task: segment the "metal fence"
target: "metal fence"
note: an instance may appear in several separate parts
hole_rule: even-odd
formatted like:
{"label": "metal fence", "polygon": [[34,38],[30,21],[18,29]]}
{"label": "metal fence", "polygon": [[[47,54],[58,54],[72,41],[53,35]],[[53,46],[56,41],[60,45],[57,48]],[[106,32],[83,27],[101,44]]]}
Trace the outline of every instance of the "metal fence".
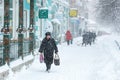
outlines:
{"label": "metal fence", "polygon": [[37,38],[35,44],[34,48],[37,48],[35,49],[39,48],[42,41],[38,39]]}
{"label": "metal fence", "polygon": [[24,41],[23,44],[23,55],[26,56],[30,54],[29,51],[29,45],[30,41],[26,40],[28,41]]}
{"label": "metal fence", "polygon": [[[13,61],[18,59],[18,42],[17,41],[15,42],[10,41],[10,51],[9,55],[10,57],[10,61]],[[29,45],[30,41],[28,40],[24,40],[23,45],[23,56],[25,56],[30,55],[29,50]],[[3,43],[4,42],[0,41],[0,66],[4,65],[3,64],[3,52],[4,46],[3,48]]]}
{"label": "metal fence", "polygon": [[[11,42],[10,45],[10,61],[12,61],[18,59],[18,42]],[[29,51],[29,41],[24,41],[23,44],[23,56],[26,56],[30,54]]]}
{"label": "metal fence", "polygon": [[18,59],[18,42],[11,42],[10,45],[10,61],[12,61]]}
{"label": "metal fence", "polygon": [[4,65],[3,64],[3,44],[0,44],[0,66]]}

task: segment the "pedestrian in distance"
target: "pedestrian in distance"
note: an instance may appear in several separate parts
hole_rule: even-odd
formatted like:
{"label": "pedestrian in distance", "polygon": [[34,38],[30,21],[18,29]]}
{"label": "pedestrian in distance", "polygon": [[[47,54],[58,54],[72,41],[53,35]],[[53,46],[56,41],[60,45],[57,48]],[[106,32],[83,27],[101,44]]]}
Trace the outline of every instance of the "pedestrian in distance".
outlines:
{"label": "pedestrian in distance", "polygon": [[88,34],[86,33],[85,32],[82,36],[82,46],[85,45],[86,46],[88,42]]}
{"label": "pedestrian in distance", "polygon": [[[67,46],[68,45],[71,43],[72,45],[72,36],[70,31],[68,30],[65,35],[66,35]],[[70,41],[71,41],[71,42],[70,43]]]}
{"label": "pedestrian in distance", "polygon": [[39,49],[39,52],[42,54],[44,54],[44,61],[46,65],[46,71],[48,71],[49,72],[51,68],[52,62],[53,64],[54,52],[56,53],[54,54],[58,54],[58,50],[55,40],[51,37],[51,33],[50,32],[46,32],[45,34],[45,38],[43,39]]}

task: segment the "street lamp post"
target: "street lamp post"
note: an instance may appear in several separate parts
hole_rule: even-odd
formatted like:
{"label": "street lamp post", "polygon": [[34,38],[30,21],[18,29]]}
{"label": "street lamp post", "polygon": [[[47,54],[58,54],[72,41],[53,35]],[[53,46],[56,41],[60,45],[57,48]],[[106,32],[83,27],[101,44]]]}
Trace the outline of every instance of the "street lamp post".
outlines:
{"label": "street lamp post", "polygon": [[41,32],[40,36],[43,37],[42,33],[43,34],[44,33],[43,28],[42,24],[43,26],[43,20],[47,19],[48,17],[48,8],[45,8],[45,3],[47,3],[43,0],[41,0],[41,6],[39,10],[39,14],[40,24],[40,32],[41,30],[40,34]]}
{"label": "street lamp post", "polygon": [[24,36],[22,32],[23,32],[23,0],[19,0],[19,25],[17,29],[18,35],[18,57],[22,57],[23,60],[23,40]]}
{"label": "street lamp post", "polygon": [[3,52],[3,64],[7,63],[9,66],[10,58],[10,53],[9,55],[10,51],[10,41],[9,28],[9,3],[10,5],[9,0],[4,0],[4,26],[2,30],[3,33],[4,31],[3,39],[3,43],[4,47]]}
{"label": "street lamp post", "polygon": [[31,53],[34,54],[34,51],[33,51],[35,43],[34,45],[35,41],[34,32],[34,0],[30,0],[30,20],[29,33],[29,42],[30,40],[29,47],[29,52],[33,52]]}

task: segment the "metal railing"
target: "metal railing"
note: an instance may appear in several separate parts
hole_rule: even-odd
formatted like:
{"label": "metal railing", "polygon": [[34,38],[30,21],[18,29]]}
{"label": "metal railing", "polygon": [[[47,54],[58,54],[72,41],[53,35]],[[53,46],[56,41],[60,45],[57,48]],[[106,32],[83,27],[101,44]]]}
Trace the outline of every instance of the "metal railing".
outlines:
{"label": "metal railing", "polygon": [[[10,45],[10,61],[12,61],[18,59],[18,42],[11,42]],[[30,54],[29,51],[29,43],[31,43],[27,40],[23,42],[23,56],[26,56]]]}
{"label": "metal railing", "polygon": [[[9,54],[10,58],[10,62],[18,59],[18,41],[10,41],[10,45],[8,46],[10,46],[10,50]],[[23,55],[24,57],[28,55],[30,55],[29,48],[30,41],[28,40],[24,40],[23,45]],[[4,55],[3,51],[4,47],[3,45],[3,41],[0,41],[0,66],[4,65],[3,64],[3,53]],[[37,46],[35,48],[39,46],[37,44]]]}
{"label": "metal railing", "polygon": [[10,45],[10,61],[12,61],[18,59],[18,42],[11,42]]}
{"label": "metal railing", "polygon": [[23,42],[23,55],[26,56],[30,54],[29,51],[29,45],[30,41],[27,40]]}
{"label": "metal railing", "polygon": [[1,42],[0,47],[0,66],[4,65],[3,64],[3,44]]}

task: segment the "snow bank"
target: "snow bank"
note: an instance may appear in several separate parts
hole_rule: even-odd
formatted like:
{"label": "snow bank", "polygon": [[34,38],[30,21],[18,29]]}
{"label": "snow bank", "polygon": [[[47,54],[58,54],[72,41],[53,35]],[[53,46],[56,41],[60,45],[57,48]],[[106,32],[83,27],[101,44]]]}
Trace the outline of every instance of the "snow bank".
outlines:
{"label": "snow bank", "polygon": [[101,68],[99,68],[99,69],[96,74],[97,74],[97,80],[119,80],[120,78],[120,54],[119,53],[120,51],[118,47],[115,42],[115,40],[118,40],[120,41],[120,39],[118,39],[119,37],[120,36],[110,35],[108,36],[104,36],[100,38],[100,42],[103,41],[101,44],[103,48],[103,51],[104,49],[105,53],[109,53],[111,58],[108,60],[108,62],[103,65],[105,66],[100,65],[98,65],[103,67]]}
{"label": "snow bank", "polygon": [[[0,67],[0,80],[11,80],[15,80],[15,72],[19,71],[23,68],[25,67],[27,69],[28,66],[32,63],[34,59],[33,55],[29,55],[25,57],[24,60],[20,59],[13,61],[9,64],[11,65],[9,67],[7,64],[3,66]],[[6,79],[6,78],[7,78],[8,79]]]}
{"label": "snow bank", "polygon": [[9,68],[7,64],[5,65],[0,67],[0,73],[4,72],[8,70],[9,70]]}
{"label": "snow bank", "polygon": [[4,80],[6,77],[7,75],[8,77],[9,71],[8,73],[9,69],[9,68],[7,64],[3,65],[5,66],[0,67],[0,80]]}
{"label": "snow bank", "polygon": [[[115,39],[120,40],[119,37],[119,36],[112,35],[108,35],[106,36],[102,36],[97,38],[96,42],[94,45],[85,47],[81,47],[81,37],[77,38],[73,40],[73,44],[68,46],[67,47],[67,43],[63,43],[60,45],[58,45],[59,49],[59,54],[61,62],[61,65],[57,67],[54,65],[52,65],[52,68],[50,73],[46,73],[45,70],[45,64],[40,64],[39,59],[39,55],[35,56],[35,59],[32,65],[26,71],[26,66],[23,67],[21,71],[21,72],[16,73],[16,75],[10,75],[14,77],[12,80],[16,79],[14,80],[40,80],[38,79],[45,80],[82,80],[120,80],[120,56],[119,51],[120,51],[117,47],[117,46],[114,41]],[[78,43],[79,45],[79,46],[77,45]]]}

